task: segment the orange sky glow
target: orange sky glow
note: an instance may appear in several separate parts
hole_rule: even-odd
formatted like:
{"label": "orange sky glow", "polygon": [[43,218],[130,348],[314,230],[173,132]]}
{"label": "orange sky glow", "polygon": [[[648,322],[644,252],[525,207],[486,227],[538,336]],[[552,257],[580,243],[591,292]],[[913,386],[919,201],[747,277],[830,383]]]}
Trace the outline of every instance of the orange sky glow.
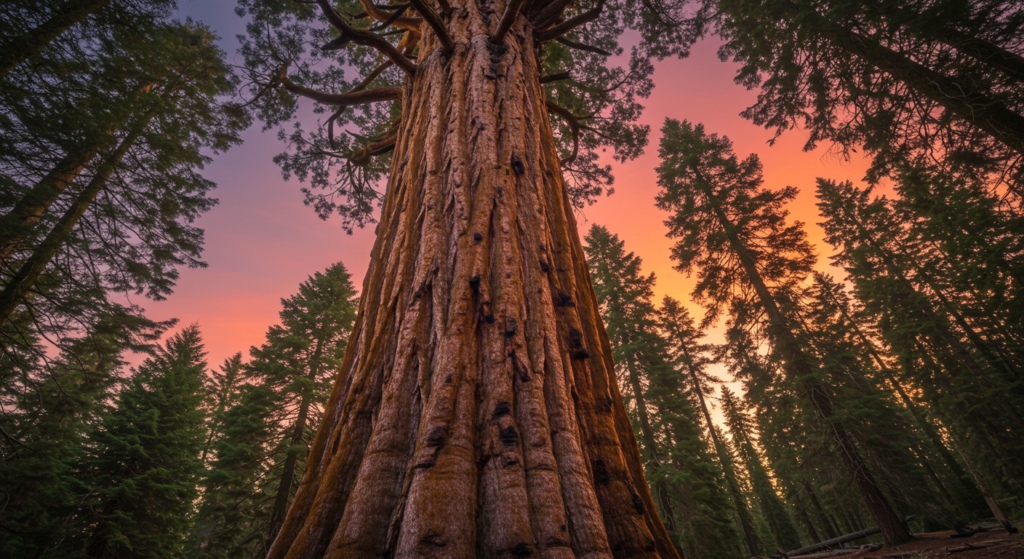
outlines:
{"label": "orange sky glow", "polygon": [[[345,235],[337,220],[321,221],[303,204],[298,181],[285,182],[271,158],[283,149],[274,132],[260,133],[258,125],[244,134],[245,144],[215,158],[204,174],[218,184],[219,205],[200,219],[199,225],[206,230],[205,269],[184,269],[174,294],[166,301],[156,302],[133,298],[155,319],[179,318],[181,325],[199,323],[205,341],[211,368],[240,350],[247,358],[249,346],[260,344],[268,327],[277,322],[281,298],[291,295],[308,276],[342,260],[361,287],[374,237],[372,227]],[[652,129],[645,155],[625,164],[614,163],[615,193],[577,214],[581,238],[593,223],[604,225],[626,242],[626,247],[642,258],[644,271],[657,273],[656,301],[668,294],[687,303],[697,318],[703,313],[688,300],[694,281],[674,270],[668,253],[672,243],[666,236],[665,213],[655,207],[658,132],[666,116],[703,123],[708,131],[729,136],[739,157],[757,152],[763,163],[766,186],[774,189],[792,184],[802,191],[790,208],[792,218],[804,221],[819,255],[818,269],[827,270],[830,247],[823,243],[813,192],[816,177],[860,181],[869,163],[861,156],[845,162],[830,154],[826,144],[811,152],[801,150],[807,136],[799,129],[783,135],[772,147],[767,144],[774,134],[738,116],[740,112],[755,101],[756,93],[733,83],[736,64],[718,61],[716,38],[696,44],[689,58],[655,63],[655,91],[646,101],[642,121]],[[241,30],[241,20],[232,14],[233,2],[186,3],[181,12],[206,22],[223,37],[232,37]],[[233,40],[223,42],[231,60],[236,58]]]}

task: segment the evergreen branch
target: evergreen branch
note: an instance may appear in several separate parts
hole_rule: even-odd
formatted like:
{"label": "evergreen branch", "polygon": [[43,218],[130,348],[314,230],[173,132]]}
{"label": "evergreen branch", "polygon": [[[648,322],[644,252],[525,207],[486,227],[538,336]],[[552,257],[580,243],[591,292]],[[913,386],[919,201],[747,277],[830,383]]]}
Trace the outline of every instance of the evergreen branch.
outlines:
{"label": "evergreen branch", "polygon": [[286,75],[287,66],[282,66],[279,72],[279,82],[285,89],[294,94],[309,98],[321,103],[328,105],[344,107],[379,102],[400,100],[402,95],[402,88],[397,86],[380,87],[366,90],[360,90],[342,94],[335,94],[318,91],[294,83]]}
{"label": "evergreen branch", "polygon": [[598,54],[604,56],[611,56],[612,53],[601,48],[570,40],[563,37],[554,39],[558,42],[569,47]]}
{"label": "evergreen branch", "polygon": [[558,115],[564,119],[571,129],[573,136],[573,150],[570,156],[560,161],[560,165],[566,165],[572,163],[578,155],[579,141],[579,135],[580,125],[574,114],[570,111],[550,101],[545,101],[548,110]]}
{"label": "evergreen branch", "polygon": [[395,48],[392,44],[377,34],[359,30],[352,27],[335,11],[328,0],[317,0],[317,4],[334,27],[340,32],[340,36],[323,47],[322,50],[332,50],[344,47],[350,42],[355,44],[374,48],[386,56],[410,75],[414,75],[416,71],[416,65]]}
{"label": "evergreen branch", "polygon": [[410,0],[410,2],[436,34],[442,46],[443,50],[451,52],[454,48],[454,42],[444,24],[436,12],[422,0]]}
{"label": "evergreen branch", "polygon": [[508,4],[496,29],[489,39],[491,43],[498,44],[502,44],[507,33],[517,18],[525,0],[511,0]]}
{"label": "evergreen branch", "polygon": [[571,79],[570,72],[562,72],[560,73],[541,76],[539,79],[539,83],[544,84],[552,82],[564,80]]}
{"label": "evergreen branch", "polygon": [[536,33],[536,37],[539,42],[545,42],[556,39],[578,27],[594,20],[598,18],[602,12],[605,0],[599,0],[595,7],[585,12],[562,23]]}
{"label": "evergreen branch", "polygon": [[573,0],[555,0],[544,3],[531,2],[529,17],[530,21],[533,25],[534,29],[543,29],[554,24],[560,19],[562,14],[573,2]]}

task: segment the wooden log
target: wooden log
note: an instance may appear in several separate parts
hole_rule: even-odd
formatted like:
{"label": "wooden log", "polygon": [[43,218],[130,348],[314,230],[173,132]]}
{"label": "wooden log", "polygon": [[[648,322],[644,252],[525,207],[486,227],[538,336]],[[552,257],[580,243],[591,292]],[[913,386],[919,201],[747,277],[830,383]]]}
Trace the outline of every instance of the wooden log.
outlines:
{"label": "wooden log", "polygon": [[833,557],[837,557],[845,555],[848,555],[862,551],[858,548],[852,548],[848,549],[842,549],[797,556],[790,556],[790,559],[825,559]]}
{"label": "wooden log", "polygon": [[880,528],[878,526],[866,529],[820,542],[809,546],[786,552],[785,556],[793,558],[802,555],[810,554],[819,551],[848,542],[852,541],[876,534],[880,533]]}
{"label": "wooden log", "polygon": [[[834,538],[791,551],[785,552],[781,552],[775,557],[781,557],[796,558],[797,556],[810,554],[846,543],[852,541],[873,535],[882,532],[878,526],[859,531]],[[905,521],[911,520],[914,516],[908,516]]]}

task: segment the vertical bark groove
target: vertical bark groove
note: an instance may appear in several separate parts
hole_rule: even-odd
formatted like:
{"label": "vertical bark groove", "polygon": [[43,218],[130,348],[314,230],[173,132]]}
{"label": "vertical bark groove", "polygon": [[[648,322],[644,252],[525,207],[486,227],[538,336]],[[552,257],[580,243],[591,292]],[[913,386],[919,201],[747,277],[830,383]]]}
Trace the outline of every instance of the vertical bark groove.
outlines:
{"label": "vertical bark groove", "polygon": [[402,118],[376,241],[355,328],[295,500],[268,557],[274,559],[378,557],[449,557],[640,558],[677,557],[647,489],[635,440],[614,378],[610,347],[601,323],[547,116],[530,24],[519,16],[501,46],[489,42],[503,6],[466,2],[453,5],[447,28],[456,44],[443,53],[434,34],[424,34],[416,74],[405,83]]}

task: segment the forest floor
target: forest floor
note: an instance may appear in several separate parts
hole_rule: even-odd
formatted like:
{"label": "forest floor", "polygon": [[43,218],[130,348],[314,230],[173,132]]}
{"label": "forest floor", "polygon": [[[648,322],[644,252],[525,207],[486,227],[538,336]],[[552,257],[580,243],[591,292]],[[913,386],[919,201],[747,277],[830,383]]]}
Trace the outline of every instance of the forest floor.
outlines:
{"label": "forest floor", "polygon": [[[850,554],[839,555],[836,559],[862,559],[873,558],[896,559],[920,559],[949,557],[955,559],[979,559],[983,558],[1016,559],[1024,559],[1024,523],[1017,522],[1015,526],[1023,532],[1012,535],[1000,529],[982,532],[966,538],[951,538],[953,531],[915,534],[915,541],[892,547],[884,547],[873,550],[866,549]],[[800,559],[794,555],[793,559]]]}

